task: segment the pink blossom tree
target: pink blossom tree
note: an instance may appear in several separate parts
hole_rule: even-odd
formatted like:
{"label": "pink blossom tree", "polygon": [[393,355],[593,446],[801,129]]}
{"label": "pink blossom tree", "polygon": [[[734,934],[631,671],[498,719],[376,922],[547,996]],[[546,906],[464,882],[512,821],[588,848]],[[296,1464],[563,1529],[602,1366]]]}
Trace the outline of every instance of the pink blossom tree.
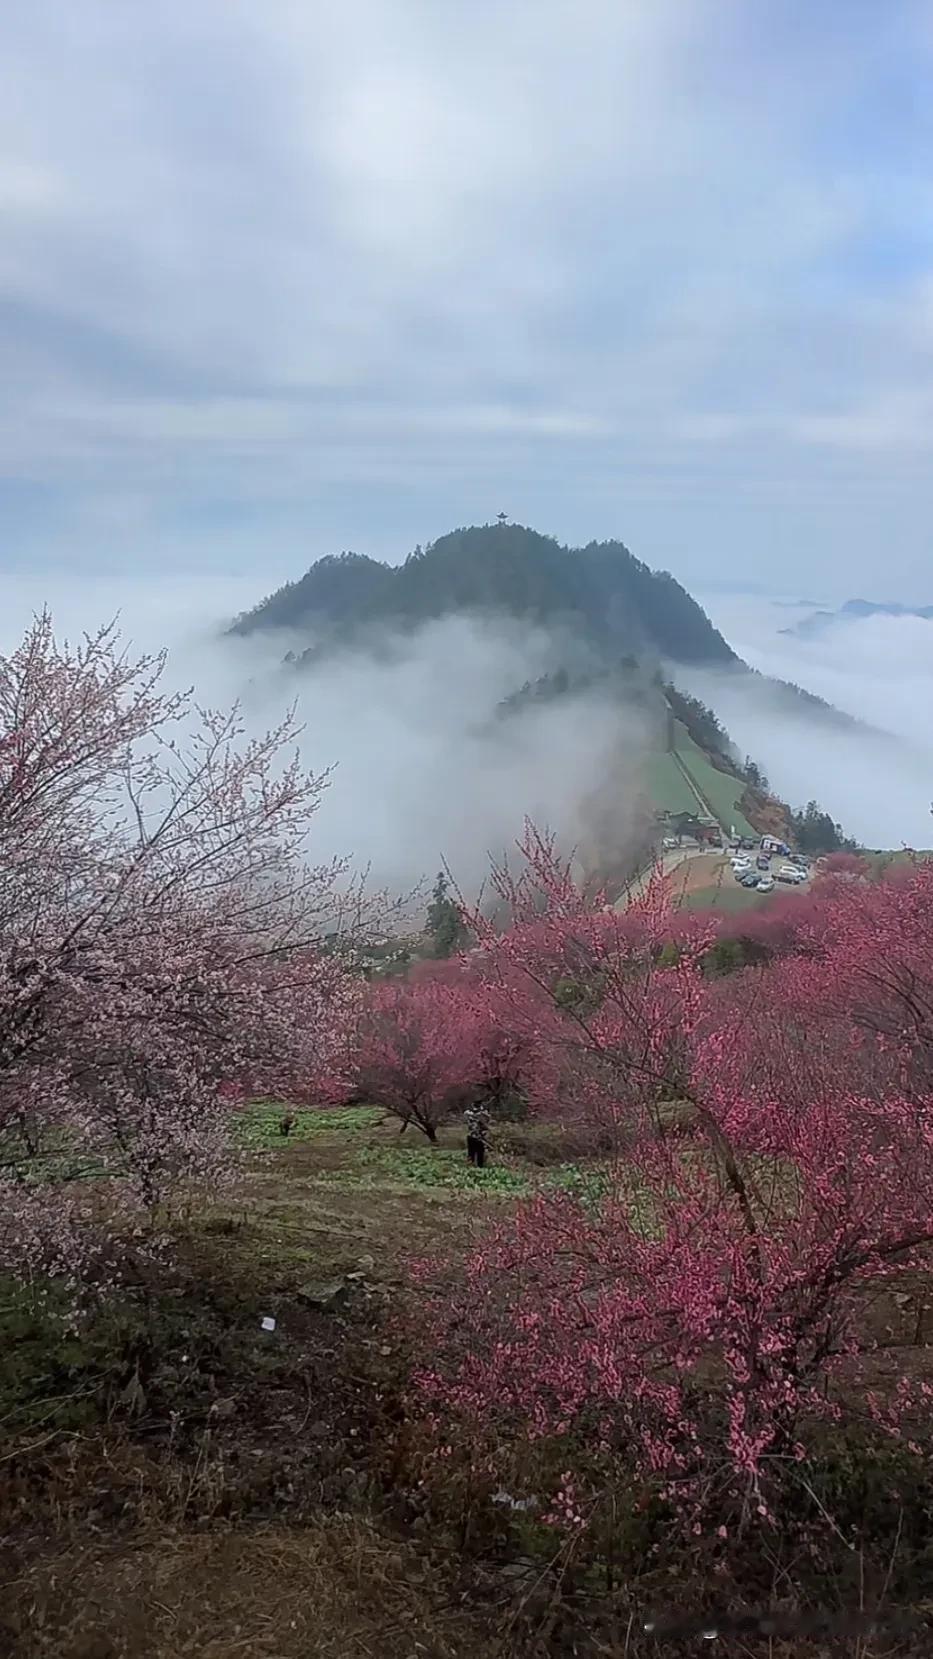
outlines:
{"label": "pink blossom tree", "polygon": [[[414,985],[430,980],[447,987],[456,998],[454,1015],[463,1034],[459,1047],[458,1065],[464,1068],[456,1086],[484,1103],[493,1115],[512,1113],[520,1102],[535,1109],[529,1091],[540,1064],[532,1055],[534,1019],[527,1007],[531,987],[524,978],[513,981],[510,997],[504,997],[501,984],[490,973],[490,962],[483,950],[475,949],[465,955],[443,961],[414,964],[409,977]],[[516,1019],[514,1009],[517,1000],[526,1005],[523,1019]],[[469,917],[464,911],[464,926]]]}
{"label": "pink blossom tree", "polygon": [[74,1270],[86,1251],[76,1201],[34,1176],[61,1147],[102,1157],[124,1177],[118,1189],[126,1207],[157,1208],[179,1180],[215,1178],[223,1166],[229,1100],[257,1087],[289,1094],[330,1070],[356,992],[339,946],[353,916],[342,891],[343,866],[307,863],[306,835],[328,777],[305,773],[292,749],[297,730],[292,714],[263,738],[246,741],[238,711],[214,714],[162,689],[163,658],[128,659],[107,627],[75,649],[58,645],[44,614],[0,668],[0,1175],[3,1184],[0,1260],[4,1268]]}
{"label": "pink blossom tree", "polygon": [[434,1144],[440,1123],[450,1111],[452,1099],[460,1089],[474,1081],[478,1069],[482,1029],[472,997],[456,976],[433,975],[373,983],[362,1009],[355,1042],[354,1093],[359,1098],[367,1098],[399,1119],[403,1133],[412,1123]]}
{"label": "pink blossom tree", "polygon": [[632,1129],[632,1103],[652,1110],[680,1092],[689,1036],[699,1016],[703,995],[702,960],[715,934],[712,924],[680,929],[663,882],[659,878],[628,908],[617,912],[576,888],[569,861],[559,859],[553,841],[528,826],[519,850],[521,863],[516,877],[504,865],[493,870],[493,881],[501,906],[511,919],[504,931],[477,915],[470,923],[483,945],[487,976],[499,1000],[499,1024],[525,1043],[532,1058],[530,1086],[537,1110],[592,1125],[603,1139],[613,1131],[627,1139]]}
{"label": "pink blossom tree", "polygon": [[[430,1398],[476,1421],[496,1421],[535,1435],[564,1435],[573,1423],[588,1426],[589,1467],[597,1485],[618,1465],[637,1470],[680,1505],[728,1511],[735,1522],[771,1513],[782,1481],[797,1477],[810,1423],[843,1411],[845,1384],[865,1361],[858,1303],[865,1287],[924,1260],[933,1242],[933,1092],[926,1060],[933,965],[930,868],[889,892],[846,882],[808,951],[710,983],[701,975],[702,934],[671,949],[663,893],[653,889],[622,918],[585,904],[549,842],[527,835],[522,874],[503,881],[514,921],[504,933],[483,940],[504,997],[516,973],[535,988],[541,1100],[617,1130],[599,1204],[541,1194],[474,1253],[463,1296],[434,1308],[431,1339],[436,1361],[421,1379]],[[671,1089],[692,1109],[694,1134],[686,1147],[667,1133],[660,1102]],[[537,1014],[540,993],[550,1001],[547,1019]]]}

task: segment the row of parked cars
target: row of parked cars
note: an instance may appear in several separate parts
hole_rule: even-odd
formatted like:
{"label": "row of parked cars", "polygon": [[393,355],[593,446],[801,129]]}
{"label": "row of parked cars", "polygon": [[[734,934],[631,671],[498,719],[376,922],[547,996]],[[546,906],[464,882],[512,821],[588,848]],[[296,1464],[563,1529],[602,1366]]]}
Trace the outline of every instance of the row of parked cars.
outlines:
{"label": "row of parked cars", "polygon": [[755,852],[756,843],[743,840],[734,843],[730,863],[736,880],[744,887],[764,892],[772,892],[777,882],[794,886],[804,884],[808,878],[809,871],[806,859],[781,847],[787,859],[772,871],[773,843],[766,837]]}

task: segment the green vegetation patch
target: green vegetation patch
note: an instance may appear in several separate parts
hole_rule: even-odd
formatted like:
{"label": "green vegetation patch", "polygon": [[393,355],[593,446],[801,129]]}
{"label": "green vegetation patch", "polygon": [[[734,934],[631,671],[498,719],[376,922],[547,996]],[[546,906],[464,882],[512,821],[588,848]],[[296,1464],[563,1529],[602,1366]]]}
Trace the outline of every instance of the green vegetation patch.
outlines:
{"label": "green vegetation patch", "polygon": [[0,1136],[0,1164],[8,1171],[14,1172],[17,1179],[31,1185],[39,1185],[99,1179],[123,1173],[123,1166],[117,1154],[107,1155],[103,1149],[82,1150],[78,1135],[63,1129],[44,1130],[38,1144],[30,1151],[18,1129],[14,1128]]}
{"label": "green vegetation patch", "polygon": [[721,824],[728,830],[732,828],[743,835],[754,836],[756,832],[739,808],[738,803],[743,792],[742,780],[714,768],[680,722],[675,722],[675,743],[676,751],[702,796],[706,799]]}
{"label": "green vegetation patch", "polygon": [[674,816],[684,813],[696,814],[699,809],[697,797],[673,756],[664,752],[653,752],[646,757],[644,773],[647,789],[653,805],[658,812],[666,812]]}
{"label": "green vegetation patch", "polygon": [[38,1428],[49,1430],[80,1427],[98,1414],[96,1401],[107,1379],[110,1354],[114,1345],[113,1332],[119,1321],[119,1310],[107,1309],[108,1325],[74,1333],[69,1324],[66,1297],[54,1286],[42,1286],[42,1294],[8,1279],[0,1282],[0,1335],[4,1356],[0,1386],[0,1421],[5,1435]]}
{"label": "green vegetation patch", "polygon": [[[309,1140],[321,1136],[356,1136],[378,1124],[383,1115],[379,1108],[368,1106],[332,1108],[314,1108],[295,1111],[280,1102],[264,1101],[254,1103],[234,1116],[234,1135],[238,1144],[251,1150],[263,1150],[286,1146],[289,1142]],[[282,1134],[282,1123],[288,1117],[291,1121],[288,1136]]]}
{"label": "green vegetation patch", "polygon": [[469,1164],[462,1149],[414,1144],[406,1146],[368,1146],[358,1149],[347,1167],[322,1173],[319,1179],[322,1185],[372,1189],[398,1185],[491,1197],[521,1197],[531,1193],[532,1187],[527,1176],[506,1165],[493,1162],[481,1170]]}
{"label": "green vegetation patch", "polygon": [[610,1175],[607,1169],[598,1165],[590,1166],[570,1163],[559,1167],[548,1175],[545,1184],[550,1188],[565,1192],[575,1198],[587,1209],[597,1209],[608,1191],[610,1184]]}

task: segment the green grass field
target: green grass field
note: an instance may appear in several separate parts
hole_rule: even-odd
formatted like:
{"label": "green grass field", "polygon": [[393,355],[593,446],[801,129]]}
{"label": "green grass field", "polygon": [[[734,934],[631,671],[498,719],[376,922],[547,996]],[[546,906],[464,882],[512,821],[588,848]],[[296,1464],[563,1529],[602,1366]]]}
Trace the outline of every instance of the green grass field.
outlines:
{"label": "green grass field", "polygon": [[755,831],[737,805],[743,789],[740,781],[716,770],[679,721],[675,723],[675,755],[657,750],[646,757],[643,774],[646,789],[657,811],[675,816],[682,813],[697,814],[706,810],[702,802],[707,802],[713,814],[728,833],[732,826],[742,835],[756,835]]}
{"label": "green grass field", "polygon": [[738,803],[742,793],[741,781],[717,770],[710,763],[701,749],[696,745],[680,722],[675,722],[675,743],[676,751],[702,796],[708,801],[716,816],[727,831],[733,826],[739,834],[754,836],[756,832],[739,808]]}
{"label": "green grass field", "polygon": [[695,814],[698,810],[698,803],[694,793],[671,753],[655,752],[647,757],[645,768],[646,786],[656,810],[674,815],[684,813]]}
{"label": "green grass field", "polygon": [[899,849],[882,851],[872,850],[860,854],[869,862],[872,875],[877,878],[881,876],[890,868],[920,860],[933,859],[933,851],[926,849],[911,850]]}

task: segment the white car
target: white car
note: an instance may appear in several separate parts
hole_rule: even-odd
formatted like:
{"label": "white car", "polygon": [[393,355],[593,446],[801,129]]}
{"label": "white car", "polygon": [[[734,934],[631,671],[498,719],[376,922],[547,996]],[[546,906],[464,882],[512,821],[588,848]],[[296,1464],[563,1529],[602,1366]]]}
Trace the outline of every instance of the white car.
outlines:
{"label": "white car", "polygon": [[773,891],[775,884],[774,880],[769,874],[761,878],[756,885],[759,892],[768,892]]}
{"label": "white car", "polygon": [[807,878],[805,873],[797,867],[785,864],[781,866],[777,872],[777,879],[783,882],[793,884],[799,884],[805,882]]}

